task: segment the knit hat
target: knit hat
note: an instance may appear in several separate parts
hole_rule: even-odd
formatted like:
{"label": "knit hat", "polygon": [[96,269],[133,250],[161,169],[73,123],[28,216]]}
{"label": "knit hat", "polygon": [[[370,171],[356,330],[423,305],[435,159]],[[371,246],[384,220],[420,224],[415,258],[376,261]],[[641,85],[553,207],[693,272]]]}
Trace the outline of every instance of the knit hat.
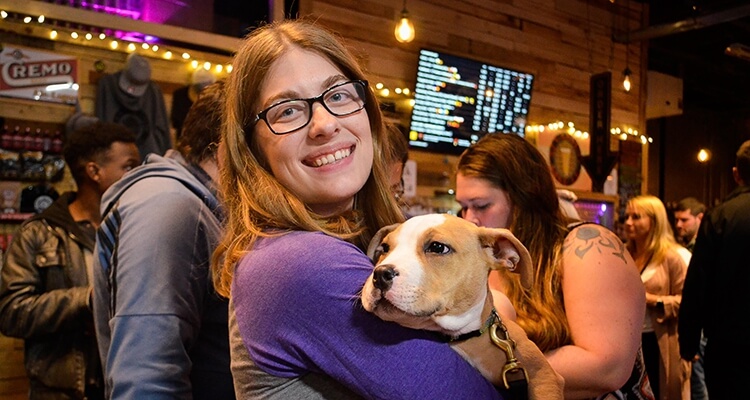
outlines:
{"label": "knit hat", "polygon": [[66,137],[75,131],[93,124],[99,121],[97,117],[85,114],[79,111],[72,115],[67,121],[65,125],[65,131]]}
{"label": "knit hat", "polygon": [[139,97],[143,95],[147,89],[151,78],[151,67],[147,59],[135,53],[131,53],[126,60],[126,64],[120,75],[118,84],[119,84],[120,89],[133,96]]}

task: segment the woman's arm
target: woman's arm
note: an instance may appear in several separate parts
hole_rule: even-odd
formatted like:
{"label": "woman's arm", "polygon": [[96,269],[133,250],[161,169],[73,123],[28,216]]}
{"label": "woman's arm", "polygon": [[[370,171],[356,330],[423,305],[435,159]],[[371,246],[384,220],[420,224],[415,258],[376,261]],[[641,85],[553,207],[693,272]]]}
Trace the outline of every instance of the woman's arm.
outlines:
{"label": "woman's arm", "polygon": [[602,227],[588,224],[574,229],[566,239],[563,251],[563,275],[562,288],[566,312],[574,343],[548,352],[547,357],[552,366],[565,380],[565,398],[590,398],[619,388],[626,382],[632,371],[640,342],[645,306],[645,291],[636,269],[634,262],[622,243],[613,233]]}
{"label": "woman's arm", "polygon": [[495,388],[445,343],[439,342],[433,334],[423,331],[408,329],[391,322],[385,322],[362,308],[358,295],[373,268],[370,260],[354,246],[322,234],[297,232],[276,238],[262,240],[238,265],[232,289],[232,295],[239,331],[254,363],[265,372],[275,376],[292,378],[311,372],[326,374],[365,398],[413,399],[418,398],[442,398],[461,399],[500,398]]}
{"label": "woman's arm", "polygon": [[676,251],[669,252],[664,262],[665,274],[669,280],[665,285],[669,292],[665,295],[658,295],[656,301],[663,304],[657,308],[659,314],[657,321],[661,323],[666,320],[678,318],[680,306],[682,299],[682,291],[687,271],[687,266],[682,256]]}

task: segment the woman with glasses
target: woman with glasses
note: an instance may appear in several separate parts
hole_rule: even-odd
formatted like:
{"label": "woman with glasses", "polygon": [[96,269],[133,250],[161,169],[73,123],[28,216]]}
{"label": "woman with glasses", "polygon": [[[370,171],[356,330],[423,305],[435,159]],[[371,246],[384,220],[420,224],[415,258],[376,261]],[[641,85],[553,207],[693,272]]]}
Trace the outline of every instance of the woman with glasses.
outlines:
{"label": "woman with glasses", "polygon": [[[214,280],[218,293],[230,297],[230,329],[233,374],[238,399],[382,398],[387,399],[445,398],[458,399],[501,398],[494,387],[447,345],[425,331],[413,330],[382,321],[362,309],[358,295],[373,266],[362,250],[378,228],[403,220],[389,187],[383,147],[388,144],[378,104],[354,58],[332,34],[305,21],[285,21],[261,27],[248,36],[233,62],[235,69],[228,81],[221,156],[221,180],[227,212],[227,230],[215,255]],[[488,352],[503,353],[484,338]]]}

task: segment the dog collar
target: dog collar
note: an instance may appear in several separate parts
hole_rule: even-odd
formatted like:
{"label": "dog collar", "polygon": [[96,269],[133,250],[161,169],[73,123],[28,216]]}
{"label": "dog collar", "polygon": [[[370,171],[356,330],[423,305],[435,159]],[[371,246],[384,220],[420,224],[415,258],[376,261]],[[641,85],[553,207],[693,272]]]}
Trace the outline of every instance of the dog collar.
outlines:
{"label": "dog collar", "polygon": [[500,321],[500,318],[495,308],[493,307],[489,316],[480,329],[472,331],[456,336],[444,335],[446,343],[447,342],[464,341],[472,338],[480,336],[489,330],[491,326],[495,323]]}

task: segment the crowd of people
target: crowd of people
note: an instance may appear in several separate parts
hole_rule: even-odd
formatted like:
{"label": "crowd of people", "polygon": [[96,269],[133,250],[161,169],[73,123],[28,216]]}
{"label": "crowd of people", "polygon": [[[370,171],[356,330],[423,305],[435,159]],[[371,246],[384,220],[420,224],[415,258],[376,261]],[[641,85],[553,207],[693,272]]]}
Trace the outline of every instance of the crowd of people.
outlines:
{"label": "crowd of people", "polygon": [[[233,62],[234,71],[227,80],[209,84],[193,97],[174,149],[162,154],[139,154],[134,134],[118,124],[96,122],[68,134],[64,155],[78,188],[21,226],[0,266],[0,333],[25,339],[25,362],[30,382],[30,398],[57,399],[185,398],[190,399],[508,398],[509,392],[497,388],[450,346],[429,332],[384,321],[357,305],[359,292],[373,267],[364,250],[379,228],[405,221],[402,173],[409,145],[398,127],[384,123],[379,104],[358,61],[335,35],[310,21],[288,20],[257,28],[244,41]],[[489,277],[490,288],[506,295],[515,309],[516,320],[565,382],[565,398],[596,399],[725,399],[741,397],[745,367],[732,361],[750,351],[744,342],[750,323],[737,316],[745,305],[750,273],[743,256],[750,236],[750,140],[740,146],[733,171],[738,188],[712,211],[693,198],[682,199],[674,210],[675,231],[663,201],[647,194],[627,200],[622,238],[603,226],[582,221],[574,209],[575,194],[556,189],[547,161],[534,145],[517,135],[493,133],[472,144],[457,160],[455,196],[462,218],[482,227],[510,229],[529,250],[533,263],[532,285],[523,285],[518,275],[495,270]],[[466,340],[490,356],[507,355],[482,332]]]}

